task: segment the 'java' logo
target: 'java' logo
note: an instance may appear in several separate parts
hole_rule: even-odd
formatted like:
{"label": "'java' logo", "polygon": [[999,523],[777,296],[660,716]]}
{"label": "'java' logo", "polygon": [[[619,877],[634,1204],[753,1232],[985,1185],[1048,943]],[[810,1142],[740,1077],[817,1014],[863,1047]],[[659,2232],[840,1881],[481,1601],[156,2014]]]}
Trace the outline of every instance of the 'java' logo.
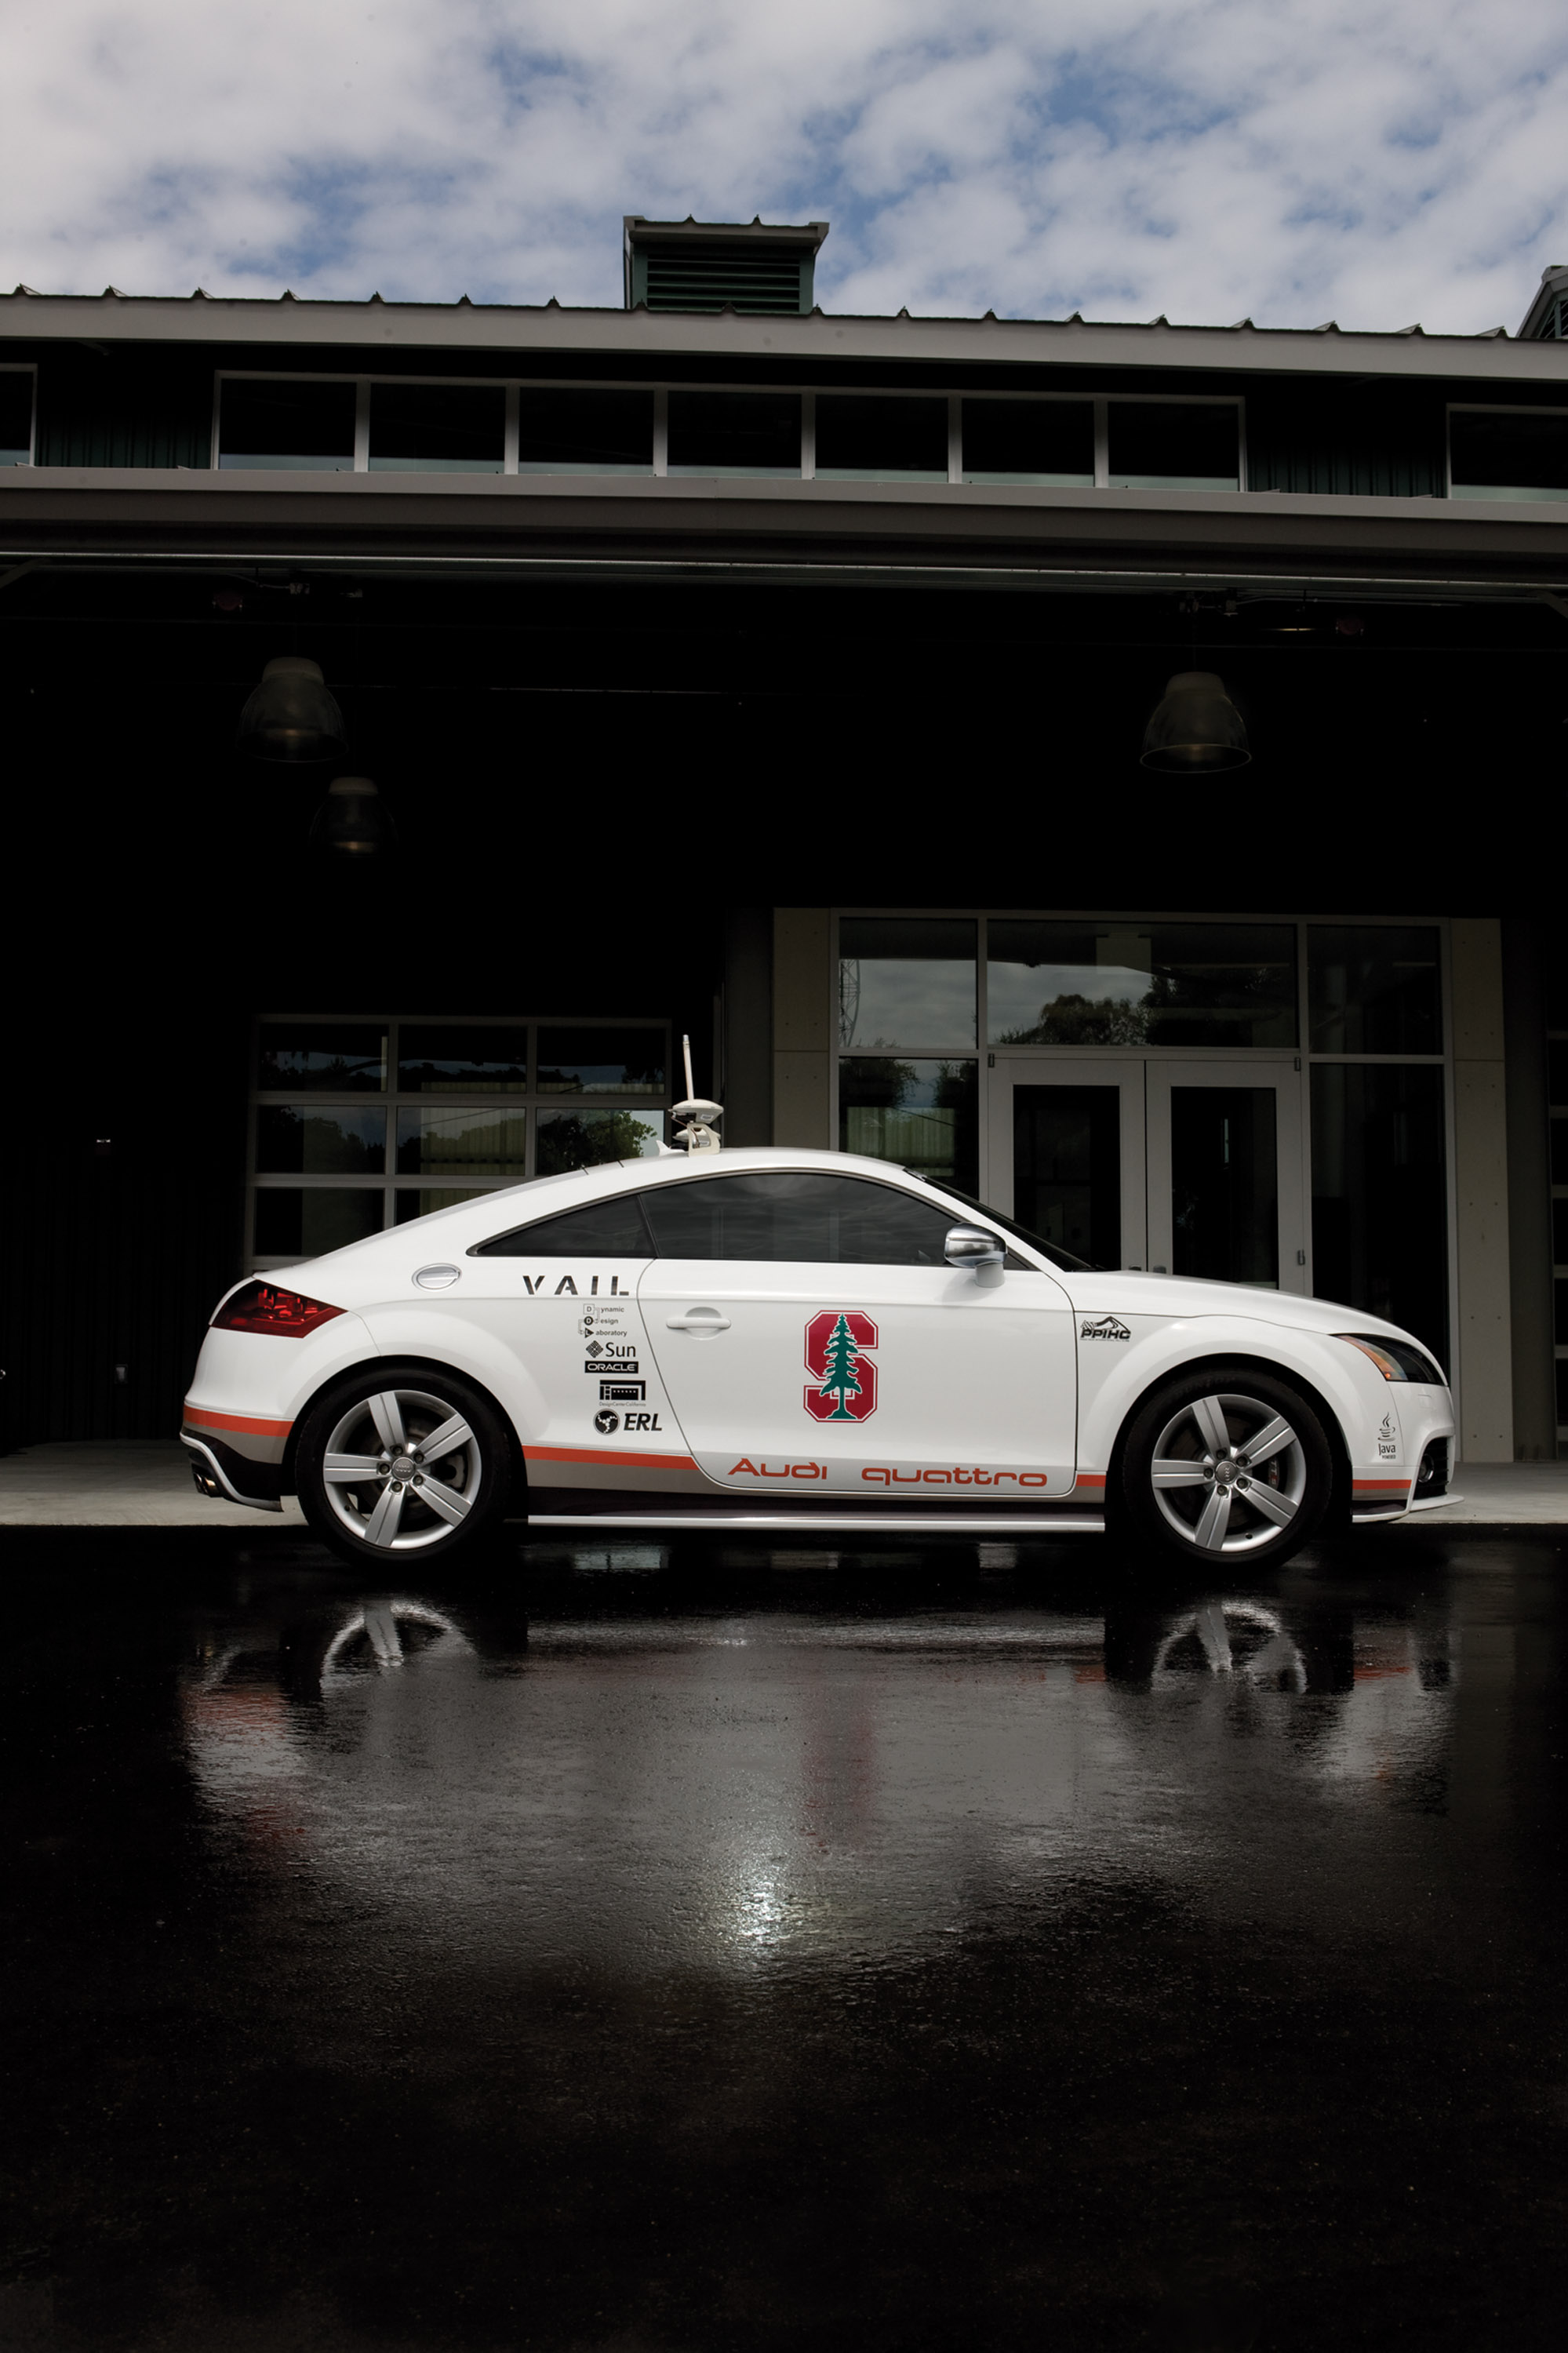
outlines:
{"label": "'java' logo", "polygon": [[813,1381],[804,1390],[803,1404],[808,1414],[820,1422],[840,1419],[863,1421],[876,1409],[876,1366],[864,1351],[876,1347],[878,1335],[875,1322],[860,1311],[822,1311],[811,1318],[806,1327],[805,1363]]}

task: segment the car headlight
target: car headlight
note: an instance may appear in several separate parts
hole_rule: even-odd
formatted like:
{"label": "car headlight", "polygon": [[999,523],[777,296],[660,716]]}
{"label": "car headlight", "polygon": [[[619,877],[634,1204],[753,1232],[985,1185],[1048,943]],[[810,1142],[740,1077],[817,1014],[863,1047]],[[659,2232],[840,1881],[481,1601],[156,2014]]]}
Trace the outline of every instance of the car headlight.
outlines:
{"label": "car headlight", "polygon": [[1430,1358],[1410,1343],[1383,1336],[1343,1333],[1333,1335],[1369,1356],[1385,1380],[1446,1388],[1446,1377]]}

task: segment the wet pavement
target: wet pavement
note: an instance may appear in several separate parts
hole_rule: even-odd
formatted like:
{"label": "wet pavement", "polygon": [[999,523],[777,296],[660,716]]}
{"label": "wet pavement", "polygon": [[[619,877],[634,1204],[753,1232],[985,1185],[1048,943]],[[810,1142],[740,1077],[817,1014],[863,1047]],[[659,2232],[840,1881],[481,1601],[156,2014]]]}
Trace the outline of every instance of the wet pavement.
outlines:
{"label": "wet pavement", "polygon": [[5,1536],[4,2088],[0,2090],[0,2349],[316,2353],[686,2352],[785,2348],[1532,2347],[1561,2340],[1568,2123],[1563,1825],[1568,1550],[1559,1535],[1369,1532],[1266,1576],[1192,1587],[1098,1547],[502,1549],[477,1572],[374,1590],[294,1531],[8,1532]]}

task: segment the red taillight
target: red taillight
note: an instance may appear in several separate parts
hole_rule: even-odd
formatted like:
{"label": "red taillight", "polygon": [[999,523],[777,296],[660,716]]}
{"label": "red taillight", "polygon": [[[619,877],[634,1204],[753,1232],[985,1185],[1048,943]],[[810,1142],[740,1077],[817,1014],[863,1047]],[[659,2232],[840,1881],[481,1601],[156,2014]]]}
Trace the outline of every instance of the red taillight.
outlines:
{"label": "red taillight", "polygon": [[232,1294],[215,1315],[210,1328],[301,1338],[344,1312],[339,1308],[262,1282],[253,1282]]}

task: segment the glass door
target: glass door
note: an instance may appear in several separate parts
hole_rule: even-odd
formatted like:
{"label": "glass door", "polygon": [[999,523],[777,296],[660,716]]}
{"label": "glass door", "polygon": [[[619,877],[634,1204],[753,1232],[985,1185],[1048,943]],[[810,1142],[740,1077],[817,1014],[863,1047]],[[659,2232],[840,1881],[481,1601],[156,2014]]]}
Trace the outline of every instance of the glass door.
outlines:
{"label": "glass door", "polygon": [[1141,1267],[1148,1263],[1145,1165],[1145,1066],[1141,1060],[999,1056],[991,1078],[989,1197],[998,1208],[1052,1242],[1097,1267]]}
{"label": "glass door", "polygon": [[1198,1060],[1000,1056],[991,1072],[988,1198],[1042,1237],[1097,1266],[1167,1271],[1305,1293],[1308,1288],[1300,1074],[1293,1059]]}
{"label": "glass door", "polygon": [[1292,1061],[1272,1062],[1150,1061],[1147,1066],[1149,1261],[1170,1272],[1305,1293],[1308,1289],[1299,1074]]}

